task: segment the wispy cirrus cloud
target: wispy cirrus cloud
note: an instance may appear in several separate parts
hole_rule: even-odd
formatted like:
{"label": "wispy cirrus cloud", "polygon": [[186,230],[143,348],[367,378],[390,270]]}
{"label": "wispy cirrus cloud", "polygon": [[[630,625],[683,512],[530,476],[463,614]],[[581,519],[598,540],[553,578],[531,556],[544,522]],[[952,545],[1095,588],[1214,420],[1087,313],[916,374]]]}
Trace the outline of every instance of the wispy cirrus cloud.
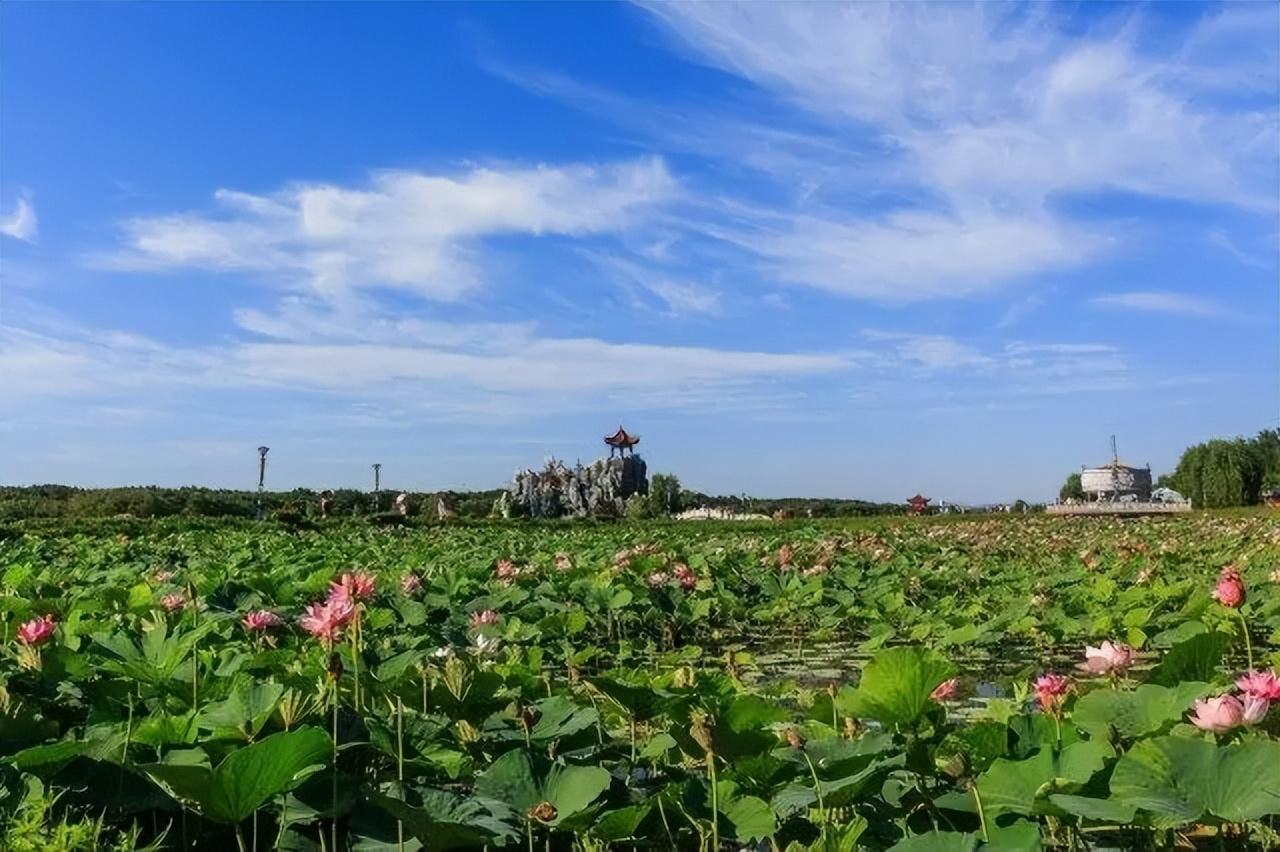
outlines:
{"label": "wispy cirrus cloud", "polygon": [[701,192],[699,213],[682,221],[691,232],[738,247],[744,269],[855,299],[894,304],[970,296],[1097,261],[1121,246],[1114,223],[1070,215],[1060,202],[1067,197],[1107,192],[1207,203],[1272,216],[1280,204],[1274,192],[1280,124],[1276,46],[1257,34],[1280,23],[1277,10],[1226,6],[1161,42],[1139,12],[1118,12],[1096,19],[1083,35],[1056,7],[988,4],[644,4],[691,57],[754,84],[753,95],[709,104],[630,98],[556,73],[510,66],[487,56],[489,70],[523,88],[607,117],[645,143],[704,157],[718,170],[748,169],[766,181],[754,196]]}
{"label": "wispy cirrus cloud", "polygon": [[1229,310],[1216,302],[1196,296],[1164,291],[1135,291],[1101,295],[1091,300],[1093,304],[1101,307],[1155,313],[1171,314],[1200,317],[1226,317],[1232,315]]}
{"label": "wispy cirrus cloud", "polygon": [[15,239],[27,242],[34,242],[38,233],[38,220],[34,206],[26,196],[18,196],[13,212],[7,215],[0,216],[0,233]]}

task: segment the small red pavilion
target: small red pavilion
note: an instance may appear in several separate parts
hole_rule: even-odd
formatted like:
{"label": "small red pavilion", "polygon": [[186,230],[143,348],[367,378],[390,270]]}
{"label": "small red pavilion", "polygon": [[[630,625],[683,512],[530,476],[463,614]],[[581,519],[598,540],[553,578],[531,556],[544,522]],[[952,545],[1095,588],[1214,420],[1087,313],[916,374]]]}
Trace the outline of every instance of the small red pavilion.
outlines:
{"label": "small red pavilion", "polygon": [[918,493],[907,500],[910,513],[914,515],[924,514],[929,508],[930,498],[921,495]]}
{"label": "small red pavilion", "polygon": [[630,434],[620,425],[617,431],[612,436],[606,436],[603,440],[610,448],[610,458],[617,451],[619,455],[625,455],[628,451],[634,454],[634,446],[640,441],[640,436]]}

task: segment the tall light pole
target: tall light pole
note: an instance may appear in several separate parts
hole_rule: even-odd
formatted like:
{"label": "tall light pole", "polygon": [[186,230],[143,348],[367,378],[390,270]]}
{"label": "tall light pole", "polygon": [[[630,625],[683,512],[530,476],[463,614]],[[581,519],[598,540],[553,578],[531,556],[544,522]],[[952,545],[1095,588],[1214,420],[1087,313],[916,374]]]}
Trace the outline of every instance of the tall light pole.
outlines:
{"label": "tall light pole", "polygon": [[265,472],[266,458],[270,448],[266,446],[260,446],[257,448],[259,456],[259,476],[255,511],[256,519],[261,520],[263,516],[263,496],[265,477]]}
{"label": "tall light pole", "polygon": [[374,472],[374,489],[375,495],[380,489],[380,470],[382,465],[379,463],[375,463],[371,466]]}

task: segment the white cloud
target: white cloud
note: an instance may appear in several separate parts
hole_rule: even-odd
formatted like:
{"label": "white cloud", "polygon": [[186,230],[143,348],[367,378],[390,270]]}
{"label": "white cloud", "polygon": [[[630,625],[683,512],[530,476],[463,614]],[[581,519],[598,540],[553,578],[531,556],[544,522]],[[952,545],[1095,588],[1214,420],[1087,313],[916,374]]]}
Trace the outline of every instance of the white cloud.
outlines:
{"label": "white cloud", "polygon": [[367,187],[352,188],[326,184],[294,185],[265,196],[220,189],[215,195],[220,215],[186,214],[136,218],[125,223],[126,247],[96,260],[114,268],[141,270],[195,268],[260,272],[335,299],[355,289],[380,286],[407,290],[436,300],[456,300],[480,284],[478,241],[497,235],[558,235],[584,237],[623,230],[654,206],[670,201],[677,193],[676,183],[661,159],[647,158],[612,165],[500,169],[481,168],[456,176],[393,171],[376,174]]}
{"label": "white cloud", "polygon": [[1103,295],[1092,299],[1093,303],[1102,307],[1124,309],[1146,312],[1162,313],[1204,317],[1218,317],[1227,316],[1229,312],[1222,306],[1209,300],[1177,293],[1154,291],[1138,291]]}
{"label": "white cloud", "polygon": [[0,233],[25,242],[34,242],[38,233],[38,220],[34,207],[26,197],[18,197],[14,211],[6,216],[0,216]]}
{"label": "white cloud", "polygon": [[648,407],[731,404],[720,392],[731,388],[744,399],[753,396],[753,388],[779,380],[839,373],[855,367],[858,355],[851,352],[773,352],[609,342],[589,337],[538,337],[530,326],[405,321],[372,312],[330,313],[314,305],[296,305],[282,313],[242,312],[237,319],[244,328],[269,339],[200,347],[173,347],[128,333],[59,329],[57,335],[0,327],[0,373],[6,376],[5,392],[16,398],[67,397],[136,403],[143,394],[167,395],[184,390],[208,391],[266,389],[319,391],[354,400],[395,399],[411,405],[493,413],[505,405],[525,409],[551,404],[582,408],[600,404],[602,398],[642,395]]}
{"label": "white cloud", "polygon": [[1108,239],[1042,219],[982,215],[965,217],[903,212],[872,222],[841,222],[800,217],[789,232],[756,239],[755,248],[768,258],[770,271],[777,277],[839,294],[882,302],[902,304],[928,299],[961,297],[991,290],[1048,267],[1067,268],[1101,252],[1109,243]]}

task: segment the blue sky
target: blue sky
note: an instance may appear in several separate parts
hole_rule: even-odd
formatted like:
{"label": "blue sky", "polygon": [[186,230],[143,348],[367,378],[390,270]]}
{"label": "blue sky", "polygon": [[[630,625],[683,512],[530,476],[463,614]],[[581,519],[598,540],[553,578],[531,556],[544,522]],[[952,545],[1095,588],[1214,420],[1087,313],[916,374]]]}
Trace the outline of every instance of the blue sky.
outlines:
{"label": "blue sky", "polygon": [[546,455],[590,459],[620,421],[639,433],[648,463],[703,491],[901,499],[917,490],[956,502],[1051,497],[1068,471],[1106,457],[1111,432],[1128,460],[1167,471],[1187,443],[1275,426],[1280,418],[1280,7],[1264,4],[815,5],[353,4],[5,4],[0,7],[0,483],[252,485],[256,445],[270,444],[273,487],[367,485],[376,460],[390,488],[494,487]]}

